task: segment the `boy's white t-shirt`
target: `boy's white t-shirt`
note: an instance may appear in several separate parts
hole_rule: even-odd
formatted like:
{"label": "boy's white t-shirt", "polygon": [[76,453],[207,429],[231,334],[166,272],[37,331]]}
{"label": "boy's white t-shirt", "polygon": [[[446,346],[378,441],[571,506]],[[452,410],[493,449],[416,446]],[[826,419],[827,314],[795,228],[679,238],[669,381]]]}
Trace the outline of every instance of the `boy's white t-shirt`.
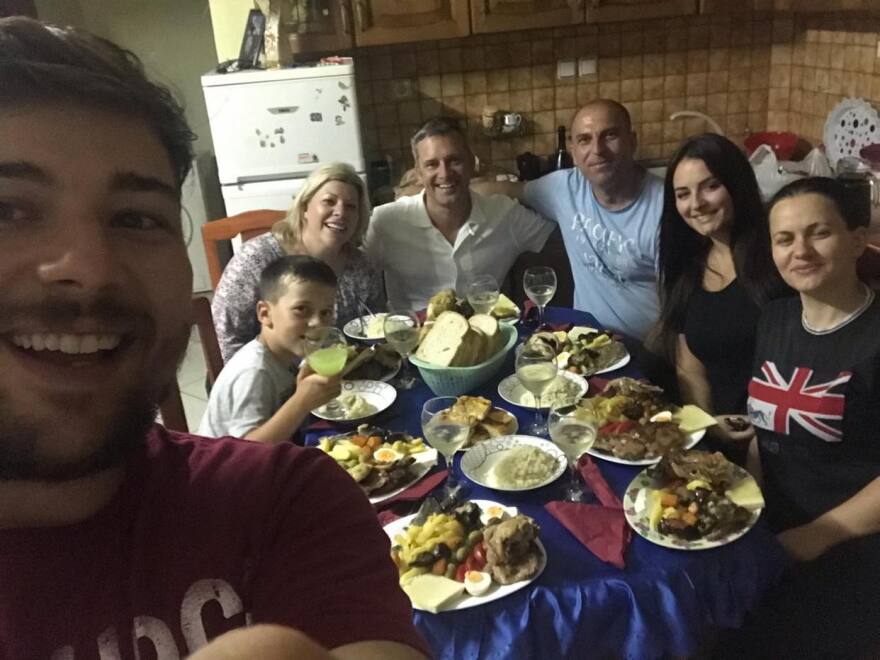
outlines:
{"label": "boy's white t-shirt", "polygon": [[220,437],[224,436],[243,437],[249,432],[265,423],[294,392],[298,365],[286,366],[277,360],[258,337],[246,344],[226,363],[211,390],[207,408],[199,426],[198,434],[207,437]]}

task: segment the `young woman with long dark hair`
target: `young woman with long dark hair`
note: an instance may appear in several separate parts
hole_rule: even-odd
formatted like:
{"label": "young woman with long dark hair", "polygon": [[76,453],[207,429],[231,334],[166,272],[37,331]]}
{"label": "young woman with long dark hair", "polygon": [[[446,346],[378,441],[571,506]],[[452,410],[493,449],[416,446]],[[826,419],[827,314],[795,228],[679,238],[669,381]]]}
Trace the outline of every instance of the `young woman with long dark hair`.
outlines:
{"label": "young woman with long dark hair", "polygon": [[744,414],[757,323],[761,305],[784,289],[771,259],[766,216],[755,176],[745,156],[732,142],[717,134],[705,134],[686,139],[672,160],[666,174],[664,208],[660,230],[659,275],[661,310],[659,336],[668,358],[675,364],[682,399],[721,417],[716,434],[727,438],[738,437],[735,428],[724,422],[729,414]]}

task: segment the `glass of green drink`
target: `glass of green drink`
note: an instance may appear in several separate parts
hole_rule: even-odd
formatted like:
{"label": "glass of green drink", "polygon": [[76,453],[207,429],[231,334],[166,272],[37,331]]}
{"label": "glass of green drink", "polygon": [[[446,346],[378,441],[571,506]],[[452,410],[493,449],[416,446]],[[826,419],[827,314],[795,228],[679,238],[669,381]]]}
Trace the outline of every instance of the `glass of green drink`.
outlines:
{"label": "glass of green drink", "polygon": [[[310,367],[317,373],[323,376],[330,377],[337,375],[343,370],[348,358],[348,350],[344,334],[337,328],[328,326],[308,330],[304,336],[304,347],[307,361]],[[336,398],[326,404],[322,412],[327,418],[338,419],[345,418],[345,409]]]}

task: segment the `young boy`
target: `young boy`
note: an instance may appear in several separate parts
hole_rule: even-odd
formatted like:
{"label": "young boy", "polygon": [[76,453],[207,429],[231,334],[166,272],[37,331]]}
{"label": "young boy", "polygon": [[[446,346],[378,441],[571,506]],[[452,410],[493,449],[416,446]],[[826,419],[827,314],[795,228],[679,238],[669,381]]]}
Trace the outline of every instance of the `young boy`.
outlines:
{"label": "young boy", "polygon": [[310,411],[335,398],[340,392],[340,377],[328,378],[315,373],[305,364],[297,371],[304,353],[303,336],[308,329],[329,324],[333,322],[337,279],[332,269],[322,261],[304,255],[289,255],[281,258],[266,267],[261,276],[256,314],[261,326],[260,335],[240,349],[223,368],[211,391],[207,409],[199,428],[199,434],[210,437],[232,436],[268,443],[277,443],[291,438]]}

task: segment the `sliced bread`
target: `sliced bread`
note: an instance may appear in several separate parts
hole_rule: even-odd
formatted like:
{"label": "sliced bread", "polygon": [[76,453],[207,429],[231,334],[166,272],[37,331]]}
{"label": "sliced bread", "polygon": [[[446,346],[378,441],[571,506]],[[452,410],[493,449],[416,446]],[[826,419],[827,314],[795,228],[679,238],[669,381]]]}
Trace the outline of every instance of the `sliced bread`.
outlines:
{"label": "sliced bread", "polygon": [[503,336],[499,326],[498,320],[487,314],[475,314],[468,319],[471,328],[480,333],[484,339],[484,345],[478,362],[482,362],[493,356],[503,345]]}
{"label": "sliced bread", "polygon": [[422,340],[416,352],[416,357],[428,363],[440,366],[461,366],[463,361],[470,358],[474,352],[474,345],[473,334],[466,318],[456,312],[447,311],[440,314]]}

